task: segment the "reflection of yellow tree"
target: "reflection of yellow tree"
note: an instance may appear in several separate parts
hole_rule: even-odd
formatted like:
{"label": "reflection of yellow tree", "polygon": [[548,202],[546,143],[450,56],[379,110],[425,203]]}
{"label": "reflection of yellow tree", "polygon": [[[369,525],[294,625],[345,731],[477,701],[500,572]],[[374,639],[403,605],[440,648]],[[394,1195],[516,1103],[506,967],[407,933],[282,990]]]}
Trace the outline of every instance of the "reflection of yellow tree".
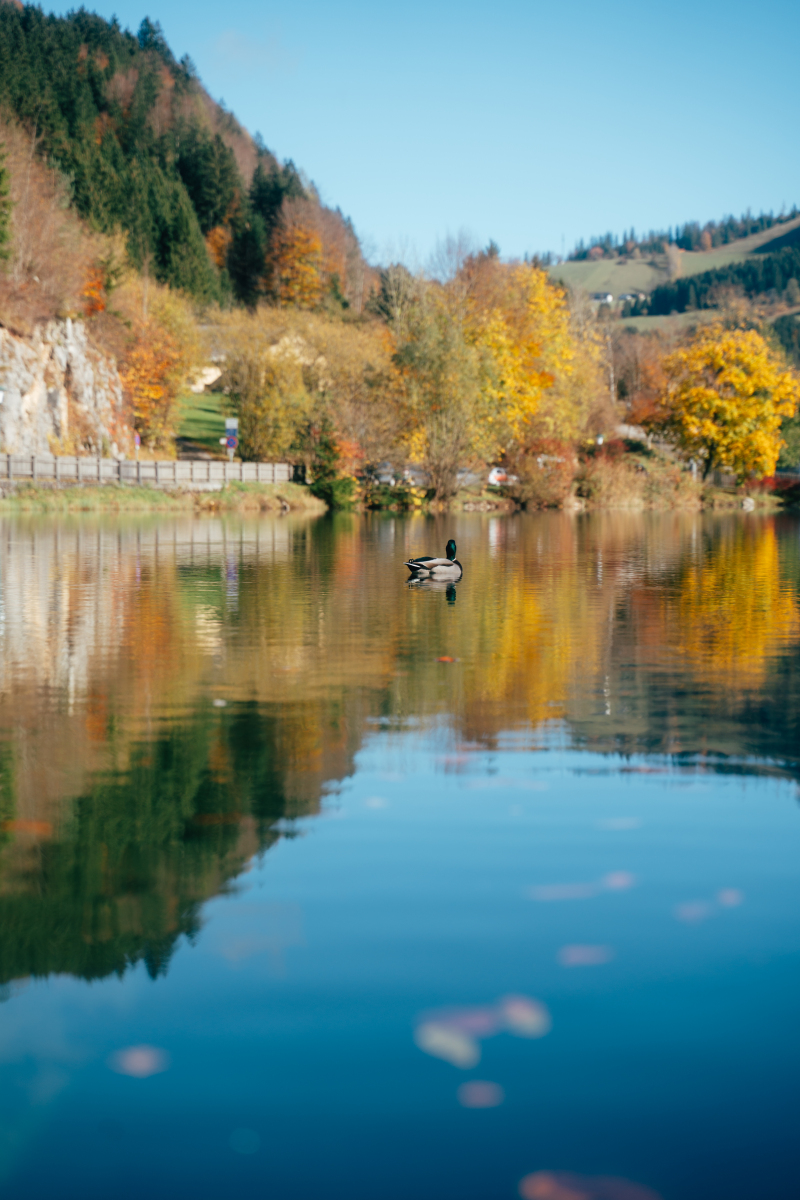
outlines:
{"label": "reflection of yellow tree", "polygon": [[576,689],[576,671],[591,672],[596,666],[604,608],[588,601],[585,590],[581,586],[574,561],[536,587],[523,572],[514,572],[507,581],[501,612],[487,622],[489,663],[469,672],[467,682],[467,704],[473,718],[478,715],[476,709],[491,703],[496,707],[497,728],[508,721],[508,704],[516,711],[516,722],[535,728],[548,720],[563,719],[567,714],[571,697]]}
{"label": "reflection of yellow tree", "polygon": [[738,526],[716,544],[713,556],[689,568],[683,578],[679,596],[670,614],[674,639],[680,651],[705,672],[711,672],[718,682],[754,687],[763,681],[769,656],[800,634],[800,614],[794,594],[781,580],[779,552],[774,526],[772,522],[753,534]]}
{"label": "reflection of yellow tree", "polygon": [[[700,518],[677,516],[649,521],[615,515],[580,522],[555,514],[532,521],[493,521],[491,538],[478,535],[474,518],[452,518],[435,528],[422,517],[391,523],[395,577],[375,583],[375,526],[348,516],[315,525],[274,522],[160,526],[161,551],[153,529],[70,537],[46,527],[33,533],[28,554],[21,534],[0,557],[6,584],[6,627],[0,642],[0,718],[14,731],[15,795],[10,819],[51,827],[56,838],[69,824],[72,798],[85,791],[99,771],[124,771],[143,743],[223,695],[228,719],[243,706],[252,706],[253,731],[270,723],[270,775],[292,813],[318,811],[323,783],[347,775],[371,718],[447,720],[458,739],[491,746],[504,730],[534,729],[552,720],[576,721],[585,735],[607,739],[613,729],[638,737],[648,722],[648,671],[663,663],[663,647],[673,645],[684,663],[719,690],[760,684],[770,656],[800,634],[800,613],[792,594],[781,585],[778,543],[773,525],[714,527],[713,555],[685,566]],[[408,592],[398,566],[404,557],[442,544],[452,529],[468,569],[453,609],[441,595]],[[229,779],[230,746],[220,732],[209,736],[209,777],[222,788]],[[233,791],[213,812],[245,815],[248,805]],[[681,584],[670,598],[664,586],[678,568]],[[42,690],[66,698],[61,705],[41,704]],[[637,676],[620,681],[620,671],[633,662]],[[231,562],[237,563],[235,587],[225,582]]]}

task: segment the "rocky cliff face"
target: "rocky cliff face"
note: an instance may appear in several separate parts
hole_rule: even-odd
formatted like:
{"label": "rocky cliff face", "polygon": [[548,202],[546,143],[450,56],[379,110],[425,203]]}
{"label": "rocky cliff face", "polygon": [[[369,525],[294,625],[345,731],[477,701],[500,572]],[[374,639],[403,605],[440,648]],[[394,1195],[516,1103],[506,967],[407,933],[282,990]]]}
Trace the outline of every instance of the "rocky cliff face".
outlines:
{"label": "rocky cliff face", "polygon": [[50,322],[38,328],[30,339],[0,328],[0,452],[20,454],[69,453],[126,456],[132,452],[132,428],[115,362],[91,346],[83,323],[67,319]]}

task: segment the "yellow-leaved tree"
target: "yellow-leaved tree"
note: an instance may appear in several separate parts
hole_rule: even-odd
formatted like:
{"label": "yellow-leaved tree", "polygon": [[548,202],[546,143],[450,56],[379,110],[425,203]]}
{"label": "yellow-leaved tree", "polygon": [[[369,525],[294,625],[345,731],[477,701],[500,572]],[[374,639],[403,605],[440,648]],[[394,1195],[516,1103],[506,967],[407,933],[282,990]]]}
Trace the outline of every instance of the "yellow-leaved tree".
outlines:
{"label": "yellow-leaved tree", "polygon": [[664,365],[667,381],[662,425],[666,433],[688,454],[702,462],[704,479],[713,469],[728,468],[740,478],[773,474],[783,442],[780,434],[781,418],[794,415],[800,400],[800,383],[756,330],[725,329],[717,325],[699,331],[689,344],[666,358]]}
{"label": "yellow-leaved tree", "polygon": [[424,464],[437,502],[445,502],[454,493],[460,467],[496,458],[527,441],[553,387],[572,373],[577,348],[567,299],[562,289],[552,284],[544,271],[532,264],[504,264],[494,250],[459,257],[457,245],[453,247],[452,266],[441,283],[410,276],[403,268],[393,267],[383,274],[383,305],[397,345],[396,361],[406,388],[410,435],[405,446],[410,457]]}
{"label": "yellow-leaved tree", "polygon": [[532,421],[539,413],[546,393],[552,388],[557,377],[571,374],[575,351],[570,326],[570,313],[564,292],[552,284],[543,270],[528,264],[505,265],[498,263],[493,268],[498,274],[498,285],[490,296],[478,294],[470,297],[467,319],[467,340],[489,355],[489,361],[485,387],[490,406],[496,452],[525,437]]}

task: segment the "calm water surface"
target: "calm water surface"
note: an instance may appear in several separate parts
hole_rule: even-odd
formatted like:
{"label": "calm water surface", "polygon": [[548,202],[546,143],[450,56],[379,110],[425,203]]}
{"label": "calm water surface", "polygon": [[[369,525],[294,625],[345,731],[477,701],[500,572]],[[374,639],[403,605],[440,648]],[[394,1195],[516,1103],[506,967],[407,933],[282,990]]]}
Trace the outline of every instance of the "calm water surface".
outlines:
{"label": "calm water surface", "polygon": [[[550,515],[510,518],[261,520],[7,521],[0,525],[0,1182],[3,1196],[94,1200],[154,1197],[380,1200],[765,1200],[796,1195],[800,1000],[800,523],[790,518]],[[408,587],[403,558],[440,552],[453,532],[466,573],[455,589]]]}

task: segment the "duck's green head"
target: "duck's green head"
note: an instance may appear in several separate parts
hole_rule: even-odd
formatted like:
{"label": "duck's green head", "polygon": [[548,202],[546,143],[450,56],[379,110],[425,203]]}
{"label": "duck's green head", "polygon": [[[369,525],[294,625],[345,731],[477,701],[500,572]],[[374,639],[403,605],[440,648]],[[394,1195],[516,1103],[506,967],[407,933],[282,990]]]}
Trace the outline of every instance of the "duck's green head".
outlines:
{"label": "duck's green head", "polygon": [[456,554],[456,544],[454,540],[450,539],[447,543],[446,550],[446,554],[448,559],[452,561],[455,560]]}

